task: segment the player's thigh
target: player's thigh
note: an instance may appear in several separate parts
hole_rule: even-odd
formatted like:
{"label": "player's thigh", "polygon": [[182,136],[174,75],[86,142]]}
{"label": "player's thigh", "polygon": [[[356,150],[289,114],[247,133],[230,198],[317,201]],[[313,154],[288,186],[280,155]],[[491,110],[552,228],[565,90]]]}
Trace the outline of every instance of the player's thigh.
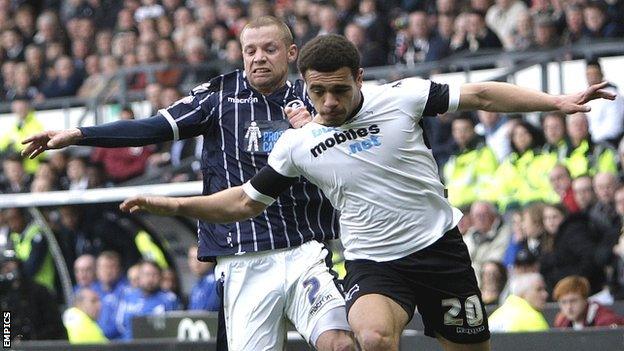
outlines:
{"label": "player's thigh", "polygon": [[410,278],[411,283],[419,292],[417,296],[417,303],[419,312],[422,316],[425,327],[425,334],[432,337],[441,337],[451,343],[467,345],[485,343],[490,336],[485,310],[467,249],[458,231],[455,229],[445,234],[443,238],[423,250],[409,256],[405,259],[406,267],[413,269],[414,274],[407,274]]}
{"label": "player's thigh", "polygon": [[[328,330],[337,330],[350,331],[346,316],[345,303],[341,291],[337,285],[324,258],[329,254],[319,243],[307,243],[300,251],[298,257],[292,257],[289,263],[292,268],[288,274],[292,284],[289,288],[286,314],[300,334],[312,345],[316,345],[318,337]],[[339,333],[333,333],[329,335],[342,335]]]}
{"label": "player's thigh", "polygon": [[286,333],[284,315],[285,299],[282,292],[283,273],[277,269],[280,265],[270,258],[265,258],[257,260],[248,260],[219,262],[215,268],[215,275],[220,278],[223,274],[223,310],[229,351],[282,350]]}
{"label": "player's thigh", "polygon": [[404,327],[413,315],[415,307],[415,293],[406,282],[406,278],[397,270],[395,261],[385,262],[376,262],[368,260],[357,260],[353,261],[346,261],[345,293],[349,322],[360,345],[366,349],[397,349],[401,333]]}
{"label": "player's thigh", "polygon": [[378,294],[367,294],[358,298],[349,309],[348,320],[358,340],[362,343],[362,340],[371,337],[376,337],[389,338],[397,345],[404,327],[407,323],[409,317],[407,312],[395,301],[389,297]]}

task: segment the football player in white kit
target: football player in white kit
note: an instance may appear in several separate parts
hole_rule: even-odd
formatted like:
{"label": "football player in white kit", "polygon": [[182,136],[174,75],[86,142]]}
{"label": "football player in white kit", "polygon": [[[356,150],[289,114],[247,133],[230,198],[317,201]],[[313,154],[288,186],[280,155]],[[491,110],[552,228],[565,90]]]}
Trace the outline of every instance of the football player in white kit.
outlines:
{"label": "football player in white kit", "polygon": [[605,84],[594,85],[579,94],[554,96],[504,83],[492,82],[457,85],[437,84],[427,80],[409,78],[385,85],[362,87],[362,72],[356,48],[342,36],[328,35],[314,38],[302,49],[298,64],[318,115],[301,129],[288,130],[278,141],[269,157],[268,165],[245,184],[208,196],[184,198],[139,197],[126,200],[120,207],[126,211],[146,210],[165,215],[184,215],[212,222],[238,221],[258,214],[302,175],[320,188],[340,213],[341,239],[345,248],[346,270],[345,287],[349,322],[363,350],[398,350],[401,332],[412,317],[416,306],[423,317],[426,335],[437,338],[445,350],[488,350],[490,337],[484,308],[466,247],[456,226],[462,214],[449,204],[444,194],[444,187],[438,177],[437,167],[420,123],[423,115],[433,115],[449,111],[479,109],[504,112],[547,111],[560,110],[566,113],[587,111],[586,102],[598,98],[614,99],[614,95],[600,90]]}

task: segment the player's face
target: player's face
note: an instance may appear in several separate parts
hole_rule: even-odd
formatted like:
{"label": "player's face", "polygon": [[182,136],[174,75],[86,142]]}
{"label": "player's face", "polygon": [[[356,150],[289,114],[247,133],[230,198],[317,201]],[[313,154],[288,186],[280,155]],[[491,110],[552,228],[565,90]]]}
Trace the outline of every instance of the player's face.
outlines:
{"label": "player's face", "polygon": [[288,64],[295,61],[297,54],[297,49],[294,44],[287,46],[282,33],[277,26],[272,25],[258,28],[248,28],[243,31],[240,39],[243,52],[244,67],[248,80],[253,87],[264,94],[269,94],[284,85],[288,74]]}
{"label": "player's face", "polygon": [[305,80],[308,86],[308,93],[320,117],[317,121],[322,124],[330,126],[338,126],[343,124],[346,120],[359,105],[361,98],[362,77],[363,69],[359,70],[357,76],[353,77],[351,70],[345,66],[333,72],[321,72],[314,70],[308,70],[305,75]]}

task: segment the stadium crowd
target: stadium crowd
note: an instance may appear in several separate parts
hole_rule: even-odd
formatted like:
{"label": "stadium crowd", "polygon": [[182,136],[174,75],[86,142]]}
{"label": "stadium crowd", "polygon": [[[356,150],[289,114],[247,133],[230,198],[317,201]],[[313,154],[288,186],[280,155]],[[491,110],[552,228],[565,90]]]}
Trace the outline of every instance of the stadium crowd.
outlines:
{"label": "stadium crowd", "polygon": [[[0,98],[6,102],[22,97],[37,101],[56,97],[75,96],[88,97],[99,93],[106,85],[108,94],[114,93],[119,83],[107,85],[107,78],[122,68],[128,69],[156,63],[171,65],[156,72],[154,77],[139,72],[126,77],[128,88],[143,91],[151,81],[167,87],[176,87],[205,81],[218,72],[200,64],[216,60],[221,72],[241,67],[241,50],[236,38],[248,18],[272,13],[287,22],[293,30],[296,43],[300,46],[316,35],[331,33],[343,34],[361,50],[363,67],[400,63],[409,65],[438,60],[458,52],[501,48],[512,51],[550,48],[624,35],[624,10],[622,1],[590,2],[583,0],[541,0],[537,1],[505,0],[440,0],[434,1],[316,0],[241,1],[233,0],[176,0],[152,1],[126,0],[16,1],[4,0],[0,2],[0,49],[2,80]],[[175,65],[186,62],[186,67]]]}
{"label": "stadium crowd", "polygon": [[[318,34],[342,33],[359,48],[364,67],[436,61],[458,52],[491,49],[514,51],[551,48],[624,35],[624,1],[592,2],[580,0],[473,0],[469,1],[279,0],[274,1],[198,0],[78,0],[37,2],[0,0],[0,49],[1,75],[0,100],[9,102],[18,122],[8,131],[0,131],[0,151],[2,158],[0,193],[40,192],[113,186],[142,175],[157,174],[163,182],[199,179],[196,166],[177,173],[162,170],[165,165],[179,166],[187,157],[197,157],[201,140],[194,139],[156,146],[92,150],[89,155],[57,152],[32,160],[20,158],[21,140],[42,129],[32,104],[54,97],[91,97],[105,90],[112,96],[119,91],[120,81],[107,82],[120,69],[163,63],[152,76],[142,71],[120,76],[129,90],[144,91],[152,114],[182,98],[184,88],[206,81],[217,74],[242,67],[242,53],[236,38],[247,19],[271,13],[290,24],[299,47]],[[624,99],[620,96],[614,101],[594,101],[589,112],[566,116],[555,112],[542,115],[537,123],[520,115],[480,112],[476,114],[449,114],[426,120],[432,149],[449,192],[449,201],[464,212],[461,228],[479,279],[484,301],[503,306],[491,316],[491,330],[512,331],[548,329],[548,325],[539,312],[547,301],[558,301],[561,311],[553,328],[624,324],[624,320],[604,307],[624,298]],[[74,280],[76,295],[62,319],[71,341],[132,339],[131,316],[184,308],[212,310],[218,309],[211,264],[196,261],[196,248],[189,249],[189,267],[198,280],[189,297],[182,296],[176,278],[157,244],[127,223],[114,209],[101,207],[85,208],[66,206],[46,212]],[[0,236],[14,248],[15,256],[2,258],[2,274],[19,269],[22,285],[2,286],[2,307],[20,296],[4,292],[39,283],[52,295],[58,291],[51,255],[41,228],[21,209],[5,209],[0,214]],[[605,80],[597,60],[590,60],[585,70],[588,85]],[[62,332],[23,335],[27,338],[63,338]],[[132,107],[118,107],[121,120],[135,118]]]}

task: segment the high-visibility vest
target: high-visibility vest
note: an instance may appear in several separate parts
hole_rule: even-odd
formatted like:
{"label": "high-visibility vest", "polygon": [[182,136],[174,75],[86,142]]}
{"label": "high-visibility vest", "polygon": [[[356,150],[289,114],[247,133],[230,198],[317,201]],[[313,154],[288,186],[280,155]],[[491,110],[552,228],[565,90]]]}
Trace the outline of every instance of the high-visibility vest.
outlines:
{"label": "high-visibility vest", "polygon": [[573,179],[582,175],[588,175],[593,176],[598,173],[617,173],[617,158],[615,150],[609,146],[603,143],[597,144],[592,144],[587,140],[583,140],[577,147],[570,151],[568,156],[565,161]]}
{"label": "high-visibility vest", "polygon": [[[9,127],[6,133],[0,134],[0,152],[6,152],[10,147],[15,152],[20,152],[27,146],[20,143],[27,137],[40,132],[44,130],[43,125],[34,117],[34,111],[30,111],[25,118],[21,126],[16,123]],[[30,174],[34,174],[37,169],[42,156],[40,155],[33,159],[25,158],[23,161],[24,170]]]}
{"label": "high-visibility vest", "polygon": [[67,331],[70,344],[102,344],[108,342],[97,322],[92,319],[84,312],[76,307],[71,307],[63,313],[63,323]]}
{"label": "high-visibility vest", "polygon": [[500,332],[519,332],[542,331],[548,330],[549,326],[542,313],[536,310],[525,300],[520,297],[511,294],[500,307],[493,312],[489,319],[490,330]]}
{"label": "high-visibility vest", "polygon": [[458,207],[468,206],[474,202],[483,199],[484,195],[484,191],[490,184],[498,166],[498,162],[495,155],[491,149],[482,143],[474,148],[466,150],[450,157],[443,169],[445,184],[448,191],[448,197],[449,201],[453,206]]}
{"label": "high-visibility vest", "polygon": [[498,168],[495,174],[492,186],[488,188],[485,199],[498,204],[501,212],[505,212],[508,206],[512,204],[518,204],[523,205],[535,201],[556,202],[559,200],[550,183],[548,175],[557,162],[556,154],[548,153],[542,154],[533,150],[529,150],[520,155],[515,152],[509,155]]}
{"label": "high-visibility vest", "polygon": [[[32,240],[38,235],[43,236],[41,228],[35,224],[31,224],[24,230],[22,234],[16,233],[11,233],[11,237],[13,242],[16,255],[17,258],[24,262],[27,261],[32,250]],[[54,281],[55,283],[55,269],[52,257],[49,251],[48,251],[41,266],[32,278],[36,282],[46,287],[51,291],[55,290]]]}

